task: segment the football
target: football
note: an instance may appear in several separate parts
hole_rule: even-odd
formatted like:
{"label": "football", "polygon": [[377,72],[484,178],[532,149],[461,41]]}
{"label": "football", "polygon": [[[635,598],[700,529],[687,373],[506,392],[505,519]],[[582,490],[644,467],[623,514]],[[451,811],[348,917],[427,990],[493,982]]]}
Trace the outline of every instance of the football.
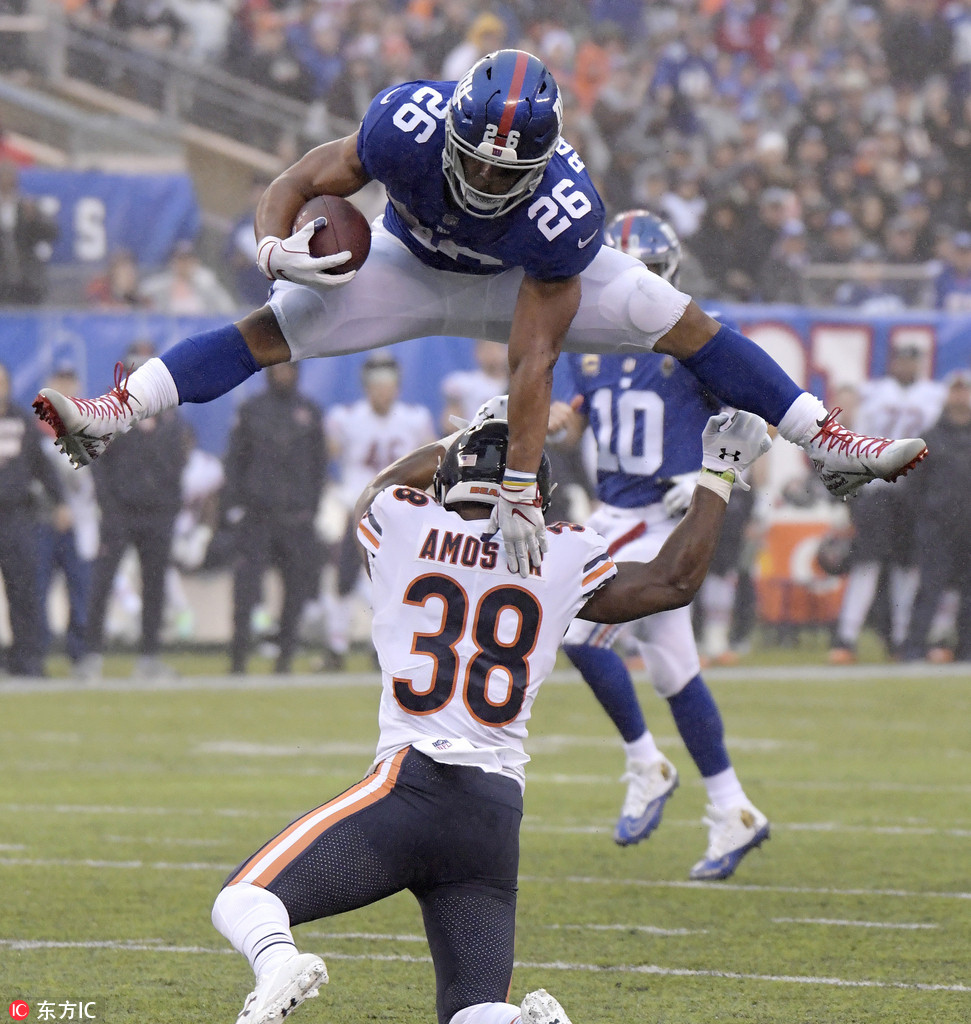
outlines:
{"label": "football", "polygon": [[323,195],[312,198],[301,207],[293,223],[293,232],[299,231],[308,221],[321,217],[326,218],[326,225],[311,236],[309,243],[310,254],[315,257],[328,256],[346,250],[351,252],[351,259],[346,263],[332,269],[331,273],[340,274],[359,269],[364,263],[369,253],[371,242],[370,227],[364,214],[352,203],[338,196]]}

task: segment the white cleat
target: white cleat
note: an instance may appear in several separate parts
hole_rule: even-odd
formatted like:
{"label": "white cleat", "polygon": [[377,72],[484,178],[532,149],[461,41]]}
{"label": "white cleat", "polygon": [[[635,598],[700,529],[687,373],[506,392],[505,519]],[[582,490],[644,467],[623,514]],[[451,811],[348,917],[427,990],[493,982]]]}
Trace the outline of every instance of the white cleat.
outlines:
{"label": "white cleat", "polygon": [[254,990],[249,994],[237,1019],[237,1024],[276,1024],[283,1021],[305,1000],[317,996],[319,985],[328,983],[328,975],[324,961],[312,954],[299,954],[292,957],[271,974],[260,977]]}
{"label": "white cleat", "polygon": [[927,456],[928,452],[925,442],[920,437],[897,440],[858,434],[842,426],[836,419],[841,410],[836,408],[817,423],[819,430],[808,444],[808,455],[829,493],[841,497],[848,496],[872,480],[880,479],[892,482],[908,472]]}
{"label": "white cleat", "polygon": [[37,415],[54,428],[57,446],[65,453],[76,468],[84,467],[101,455],[116,435],[127,432],[141,416],[132,406],[132,400],[127,388],[127,377],[123,364],[119,361],[115,367],[115,383],[113,388],[105,394],[95,399],[82,399],[66,396],[53,389],[47,388],[41,390],[32,404]]}
{"label": "white cleat", "polygon": [[570,1020],[557,1000],[542,988],[526,995],[521,1004],[521,1018],[522,1024],[571,1024]]}
{"label": "white cleat", "polygon": [[649,837],[660,823],[664,806],[679,784],[678,771],[667,758],[662,756],[659,760],[648,763],[628,761],[627,770],[620,780],[628,783],[627,794],[614,833],[615,842],[621,846],[631,845]]}
{"label": "white cleat", "polygon": [[705,856],[691,868],[690,877],[696,880],[721,880],[731,876],[745,855],[770,837],[770,829],[767,817],[751,805],[720,810],[709,804],[704,822],[709,826],[709,843]]}

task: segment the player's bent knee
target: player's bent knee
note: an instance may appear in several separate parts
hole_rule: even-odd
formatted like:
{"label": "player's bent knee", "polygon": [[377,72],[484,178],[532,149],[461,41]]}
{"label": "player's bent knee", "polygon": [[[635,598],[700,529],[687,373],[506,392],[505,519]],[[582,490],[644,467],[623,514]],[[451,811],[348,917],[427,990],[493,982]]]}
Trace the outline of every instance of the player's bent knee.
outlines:
{"label": "player's bent knee", "polygon": [[603,289],[600,299],[601,312],[614,322],[628,329],[646,335],[651,346],[672,328],[682,316],[690,301],[690,297],[642,266],[627,269]]}

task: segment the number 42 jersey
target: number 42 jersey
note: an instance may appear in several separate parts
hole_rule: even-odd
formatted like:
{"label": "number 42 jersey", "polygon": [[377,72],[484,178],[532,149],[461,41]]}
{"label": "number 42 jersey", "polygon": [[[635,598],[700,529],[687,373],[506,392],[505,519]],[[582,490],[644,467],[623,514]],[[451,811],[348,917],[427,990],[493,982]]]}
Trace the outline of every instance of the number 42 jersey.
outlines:
{"label": "number 42 jersey", "polygon": [[372,635],[382,673],[377,762],[410,744],[434,760],[471,765],[505,774],[524,784],[526,724],[539,686],[553,669],[561,640],[572,619],[592,594],[617,573],[604,540],[596,532],[574,524],[558,523],[547,526],[549,546],[541,567],[525,579],[508,571],[501,536],[483,537],[489,520],[468,520],[436,503],[426,492],[395,485],[377,494],[358,526],[357,536],[368,554],[372,583]]}

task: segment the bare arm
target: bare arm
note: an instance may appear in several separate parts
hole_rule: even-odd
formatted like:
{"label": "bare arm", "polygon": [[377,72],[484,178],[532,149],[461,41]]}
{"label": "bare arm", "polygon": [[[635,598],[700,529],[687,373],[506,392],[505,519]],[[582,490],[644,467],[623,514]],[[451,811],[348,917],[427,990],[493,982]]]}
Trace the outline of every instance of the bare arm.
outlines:
{"label": "bare arm", "polygon": [[618,563],[618,574],[589,599],[578,614],[578,618],[595,622],[610,623],[629,621],[662,611],[687,605],[694,597],[706,575],[720,535],[727,505],[725,500],[707,488],[697,486],[688,512],[668,538],[655,558],[649,563]]}
{"label": "bare arm", "polygon": [[543,282],[527,276],[523,279],[514,313],[508,346],[510,375],[508,412],[509,422],[509,443],[507,462],[509,468],[529,473],[535,472],[539,464],[547,432],[554,367],[565,335],[577,311],[580,300],[580,282],[578,277],[552,282]]}
{"label": "bare arm", "polygon": [[255,232],[258,241],[270,234],[284,239],[290,235],[294,219],[301,206],[312,197],[319,195],[334,195],[346,197],[359,190],[370,180],[357,155],[357,133],[314,148],[276,178],[266,189],[258,204],[255,217]]}
{"label": "bare arm", "polygon": [[653,350],[660,353],[669,354],[679,359],[685,359],[698,351],[717,333],[721,325],[701,309],[693,299],[679,320],[655,345]]}

